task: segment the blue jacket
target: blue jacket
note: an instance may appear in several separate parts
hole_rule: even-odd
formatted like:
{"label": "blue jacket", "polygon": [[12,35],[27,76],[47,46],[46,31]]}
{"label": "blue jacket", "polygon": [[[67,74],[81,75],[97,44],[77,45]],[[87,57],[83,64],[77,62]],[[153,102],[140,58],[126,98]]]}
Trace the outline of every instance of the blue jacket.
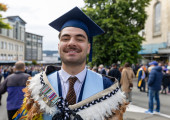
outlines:
{"label": "blue jacket", "polygon": [[6,93],[4,92],[8,92],[7,103],[7,110],[15,110],[20,108],[23,102],[24,94],[22,91],[22,90],[26,85],[26,81],[29,79],[27,78],[31,76],[27,74],[19,71],[17,72],[16,72],[10,75],[4,80],[0,86],[0,95]]}
{"label": "blue jacket", "polygon": [[153,68],[150,73],[148,81],[148,86],[150,90],[154,90],[157,91],[161,90],[161,86],[163,75],[162,71],[162,67],[158,66],[157,66]]}

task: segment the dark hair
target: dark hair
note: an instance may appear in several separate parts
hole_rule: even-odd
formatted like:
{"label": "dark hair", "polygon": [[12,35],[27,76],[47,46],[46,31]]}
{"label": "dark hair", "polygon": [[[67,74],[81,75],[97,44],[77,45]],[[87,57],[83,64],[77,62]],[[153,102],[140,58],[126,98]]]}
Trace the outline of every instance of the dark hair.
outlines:
{"label": "dark hair", "polygon": [[127,64],[126,62],[124,66],[126,67],[130,67],[130,65],[127,61]]}
{"label": "dark hair", "polygon": [[116,67],[117,65],[118,64],[114,63],[113,62],[112,67]]}

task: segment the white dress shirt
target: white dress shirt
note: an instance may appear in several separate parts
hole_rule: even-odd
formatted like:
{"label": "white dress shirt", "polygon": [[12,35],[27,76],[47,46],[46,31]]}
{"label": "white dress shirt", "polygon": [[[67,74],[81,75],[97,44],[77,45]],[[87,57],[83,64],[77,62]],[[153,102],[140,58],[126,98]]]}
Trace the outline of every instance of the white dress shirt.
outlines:
{"label": "white dress shirt", "polygon": [[[61,68],[61,70],[59,72],[59,76],[61,81],[62,91],[62,95],[65,100],[67,93],[69,89],[69,83],[68,78],[71,76],[73,76],[67,73],[67,72],[63,70],[63,68]],[[76,101],[78,101],[79,96],[81,89],[83,83],[86,75],[86,70],[87,72],[86,68],[86,66],[83,71],[82,71],[76,75],[75,76],[79,79],[75,82],[74,87],[74,88],[76,95]]]}

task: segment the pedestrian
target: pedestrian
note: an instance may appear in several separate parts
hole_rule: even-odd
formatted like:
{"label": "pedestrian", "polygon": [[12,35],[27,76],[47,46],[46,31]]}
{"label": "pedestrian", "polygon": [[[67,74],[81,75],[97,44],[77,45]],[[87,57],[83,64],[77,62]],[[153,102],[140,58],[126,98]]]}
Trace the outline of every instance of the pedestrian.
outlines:
{"label": "pedestrian", "polygon": [[144,71],[144,67],[146,67],[142,64],[140,68],[138,70],[136,76],[138,79],[137,85],[141,92],[145,92],[145,76],[146,76]]}
{"label": "pedestrian", "polygon": [[92,69],[92,71],[97,72],[98,74],[98,70],[96,66],[95,65]]}
{"label": "pedestrian", "polygon": [[159,93],[160,89],[161,91],[161,86],[163,74],[162,71],[162,67],[158,66],[154,66],[156,67],[152,68],[151,72],[150,72],[148,81],[149,95],[149,107],[148,111],[145,111],[145,113],[151,113],[152,115],[154,107],[154,98],[156,101],[156,109],[154,111],[156,112],[160,112],[160,106]]}
{"label": "pedestrian", "polygon": [[8,69],[4,69],[3,76],[5,80],[9,74]]}
{"label": "pedestrian", "polygon": [[22,89],[26,86],[26,82],[28,79],[29,75],[25,73],[24,74],[25,69],[25,65],[24,62],[20,61],[19,61],[15,63],[15,70],[16,72],[8,76],[2,83],[0,87],[0,94],[5,94],[3,93],[8,92],[7,103],[7,107],[8,119],[11,120],[12,120],[12,117],[19,108],[21,107],[24,96],[24,92],[23,94]]}
{"label": "pedestrian", "polygon": [[122,73],[120,82],[121,86],[123,92],[125,92],[127,102],[130,102],[131,104],[132,100],[132,93],[133,83],[133,79],[135,76],[135,75],[132,68],[131,68],[129,63],[125,63]]}
{"label": "pedestrian", "polygon": [[163,87],[161,93],[167,94],[166,89],[170,84],[170,65],[169,67],[168,65],[167,70],[165,74],[163,74],[162,85]]}
{"label": "pedestrian", "polygon": [[119,82],[120,83],[121,74],[118,68],[117,69],[117,65],[118,64],[114,63],[113,62],[111,70],[109,71],[108,76],[115,77]]}
{"label": "pedestrian", "polygon": [[[87,55],[90,51],[90,43],[87,41],[94,36],[103,33],[103,30],[98,26],[77,7],[76,7],[71,10],[51,23],[50,22],[50,27],[51,26],[59,31],[59,38],[60,40],[58,46],[59,51],[62,62],[61,70],[57,71],[54,66],[48,66],[45,72],[39,74],[29,80],[28,86],[25,90],[27,96],[25,100],[29,101],[33,100],[33,105],[27,104],[23,104],[23,106],[20,110],[22,111],[26,109],[28,113],[22,115],[29,119],[42,117],[42,119],[47,120],[59,120],[63,119],[67,120],[74,119],[78,120],[87,119],[94,119],[98,120],[102,119],[107,116],[116,118],[118,119],[123,117],[122,115],[125,106],[123,103],[124,99],[120,89],[119,91],[117,82],[90,70],[86,68],[86,61]],[[109,96],[113,96],[113,94],[107,95],[106,91],[109,93],[115,90],[115,95],[116,95],[113,101],[111,100]],[[95,100],[100,96],[101,99],[97,101]],[[112,115],[111,110],[115,111]],[[109,89],[105,88],[111,88]],[[103,94],[100,93],[103,92]],[[99,108],[102,107],[102,109]]]}
{"label": "pedestrian", "polygon": [[105,75],[106,75],[106,71],[102,63],[100,66],[99,64],[98,71],[99,73]]}

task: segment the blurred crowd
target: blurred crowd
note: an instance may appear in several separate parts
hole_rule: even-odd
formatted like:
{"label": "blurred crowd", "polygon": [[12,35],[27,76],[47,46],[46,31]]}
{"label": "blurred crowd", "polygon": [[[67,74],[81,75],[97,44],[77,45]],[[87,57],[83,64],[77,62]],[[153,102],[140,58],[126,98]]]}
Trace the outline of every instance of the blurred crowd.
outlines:
{"label": "blurred crowd", "polygon": [[[27,73],[31,76],[36,76],[34,75],[44,70],[45,68],[45,66],[35,65],[29,65],[31,66],[26,66],[25,69],[25,73]],[[0,68],[0,74],[3,78],[4,77],[5,80],[6,78],[6,77],[15,72],[15,66],[7,65],[1,65]]]}
{"label": "blurred crowd", "polygon": [[[162,84],[160,85],[162,85],[161,89],[162,87],[161,93],[165,94],[170,93],[170,63],[164,64],[166,63],[153,61],[147,64],[133,64],[129,66],[133,71],[135,76],[135,78],[139,79],[142,76],[140,75],[139,74],[141,69],[143,73],[142,72],[143,76],[142,81],[140,87],[137,85],[140,91],[143,92],[148,92],[147,83],[149,76],[149,74],[154,66],[161,66],[162,68],[163,77],[162,80]],[[120,83],[121,78],[123,69],[127,68],[124,66],[128,63],[123,64],[125,65],[120,66],[119,64],[114,63],[110,66],[105,67],[105,66],[101,64],[102,65],[91,67],[93,68],[88,68],[90,69],[101,74],[102,74],[117,78],[117,79],[119,82]],[[167,90],[168,88],[168,92]],[[154,65],[155,64],[157,65]]]}
{"label": "blurred crowd", "polygon": [[[132,102],[132,96],[131,92],[133,88],[133,82],[134,78],[138,79],[137,85],[136,85],[139,89],[140,92],[147,92],[149,91],[148,84],[149,75],[152,70],[153,67],[154,69],[154,66],[161,66],[161,71],[163,75],[163,77],[161,81],[161,92],[159,93],[165,94],[170,93],[170,64],[164,64],[161,62],[159,63],[155,61],[153,61],[147,64],[134,64],[130,65],[129,63],[125,63],[124,65],[121,65],[114,63],[110,66],[105,66],[102,64],[98,66],[90,67],[87,68],[90,69],[95,72],[108,76],[113,77],[117,79],[120,86],[122,90],[123,91],[125,92],[127,99],[130,102]],[[0,84],[3,77],[4,77],[4,80],[10,75],[15,72],[15,66],[5,65],[1,65],[0,68]],[[33,77],[34,76],[42,71],[44,71],[46,66],[34,65],[36,66],[31,65],[29,66],[25,66],[25,73],[26,73]]]}

